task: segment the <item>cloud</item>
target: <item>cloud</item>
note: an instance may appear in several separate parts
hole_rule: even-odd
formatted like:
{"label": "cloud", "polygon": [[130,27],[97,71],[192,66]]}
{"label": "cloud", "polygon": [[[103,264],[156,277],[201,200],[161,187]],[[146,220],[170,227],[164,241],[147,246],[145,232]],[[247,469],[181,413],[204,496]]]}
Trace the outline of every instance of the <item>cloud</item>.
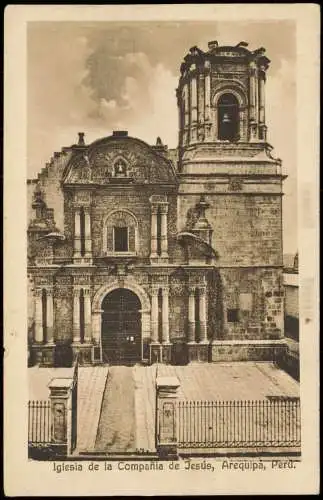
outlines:
{"label": "cloud", "polygon": [[[179,67],[184,55],[192,45],[197,45],[206,51],[208,40],[218,39],[220,43],[236,43],[242,39],[248,40],[251,49],[263,45],[268,49],[268,54],[273,60],[269,73],[271,79],[278,74],[277,83],[280,77],[284,83],[289,81],[289,76],[278,70],[286,61],[294,64],[292,27],[291,23],[259,23],[206,22],[80,23],[57,23],[32,23],[28,29],[28,153],[30,173],[36,173],[50,157],[54,149],[58,149],[63,145],[58,142],[63,130],[84,130],[92,138],[94,131],[102,131],[105,136],[121,122],[125,129],[140,131],[143,139],[148,139],[153,135],[163,135],[170,146],[176,147],[178,122],[175,89],[178,83]],[[277,128],[274,123],[269,129],[269,135]],[[279,109],[271,114],[277,119]],[[73,135],[66,143],[69,144],[75,140]],[[274,28],[277,36],[272,36]]]}

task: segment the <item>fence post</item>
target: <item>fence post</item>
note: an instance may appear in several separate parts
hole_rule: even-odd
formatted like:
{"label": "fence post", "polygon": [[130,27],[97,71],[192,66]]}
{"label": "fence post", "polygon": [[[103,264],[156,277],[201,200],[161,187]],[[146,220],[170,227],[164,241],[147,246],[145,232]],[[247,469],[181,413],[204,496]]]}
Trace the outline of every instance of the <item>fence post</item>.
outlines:
{"label": "fence post", "polygon": [[51,441],[56,453],[59,455],[67,455],[70,453],[71,445],[71,390],[73,382],[73,378],[55,378],[48,385],[50,392],[51,413],[52,417],[51,422]]}
{"label": "fence post", "polygon": [[178,455],[177,450],[177,409],[176,407],[177,393],[180,383],[177,377],[157,377],[156,382],[157,401],[156,408],[157,413],[156,424],[156,448],[160,457],[164,459],[170,459],[177,458]]}

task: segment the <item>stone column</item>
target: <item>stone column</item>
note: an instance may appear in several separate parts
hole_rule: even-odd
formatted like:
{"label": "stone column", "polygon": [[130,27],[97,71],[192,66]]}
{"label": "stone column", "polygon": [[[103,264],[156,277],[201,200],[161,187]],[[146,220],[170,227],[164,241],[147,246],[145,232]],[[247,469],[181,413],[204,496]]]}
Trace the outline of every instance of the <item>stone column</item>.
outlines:
{"label": "stone column", "polygon": [[163,344],[168,344],[170,343],[169,336],[169,292],[168,288],[163,287],[165,288],[162,288],[162,340]]}
{"label": "stone column", "polygon": [[210,65],[210,61],[205,61],[205,67],[206,71],[205,76],[205,121],[209,121],[210,119],[210,110],[211,102],[210,104],[211,88]]}
{"label": "stone column", "polygon": [[161,345],[159,341],[159,306],[158,302],[159,294],[159,286],[153,286],[151,290],[151,339],[149,351],[150,351],[150,363],[161,362]]}
{"label": "stone column", "polygon": [[74,216],[74,257],[76,258],[80,258],[81,256],[81,226],[80,213],[80,209],[79,207],[75,207]]}
{"label": "stone column", "polygon": [[93,341],[95,345],[100,346],[101,342],[101,330],[102,310],[100,309],[98,310],[92,310],[92,321],[91,332]]}
{"label": "stone column", "polygon": [[198,96],[198,120],[201,125],[204,121],[205,111],[204,106],[205,108],[205,99],[204,95],[205,91],[205,86],[204,79],[205,77],[203,72],[199,75]]}
{"label": "stone column", "polygon": [[266,140],[266,135],[265,114],[265,85],[266,77],[265,70],[262,66],[259,76],[259,121],[260,133],[260,137],[262,140]]}
{"label": "stone column", "polygon": [[197,139],[199,142],[204,141],[205,136],[204,117],[205,113],[204,108],[205,104],[204,91],[205,93],[204,77],[204,73],[200,73],[198,77],[198,86],[197,90],[198,98],[198,122]]}
{"label": "stone column", "polygon": [[92,257],[92,248],[91,227],[91,222],[90,207],[86,207],[84,210],[85,224],[85,256],[88,257]]}
{"label": "stone column", "polygon": [[35,296],[35,337],[34,339],[36,343],[42,343],[43,341],[43,328],[42,307],[42,290],[40,289],[36,289]]}
{"label": "stone column", "polygon": [[259,122],[262,124],[266,123],[265,122],[265,75],[263,70],[260,74],[259,83]]}
{"label": "stone column", "polygon": [[211,86],[210,65],[210,61],[205,61],[205,69],[206,69],[204,85],[205,85],[205,136],[205,140],[208,140],[211,136]]}
{"label": "stone column", "polygon": [[161,217],[161,257],[164,258],[168,258],[168,241],[167,226],[167,222],[168,204],[162,204],[164,205],[160,205]]}
{"label": "stone column", "polygon": [[47,319],[46,326],[47,324],[46,335],[46,343],[49,344],[53,344],[53,334],[54,324],[53,303],[53,291],[52,289],[48,289],[46,290],[47,312]]}
{"label": "stone column", "polygon": [[73,291],[73,297],[74,295],[73,304],[73,343],[80,343],[80,290],[76,287]]}
{"label": "stone column", "polygon": [[183,142],[184,147],[189,141],[189,128],[190,114],[189,93],[189,89],[188,85],[185,84],[183,87],[184,110],[184,123]]}
{"label": "stone column", "polygon": [[207,332],[207,324],[206,303],[206,287],[203,287],[199,289],[199,309],[200,331],[200,343],[208,343]]}
{"label": "stone column", "polygon": [[191,125],[190,135],[191,141],[196,142],[197,138],[197,84],[196,65],[192,63],[191,70],[191,80],[190,84],[191,96],[191,121],[190,125]]}
{"label": "stone column", "polygon": [[254,96],[255,106],[256,122],[259,123],[259,82],[258,73],[258,69],[256,66],[255,71],[255,77],[254,75],[255,80],[255,84],[254,88],[255,98]]}
{"label": "stone column", "polygon": [[188,311],[188,343],[193,344],[195,343],[196,321],[195,320],[195,287],[190,287],[189,290]]}
{"label": "stone column", "polygon": [[[191,76],[191,121],[192,123],[197,122],[197,84],[196,73],[194,72]],[[195,71],[195,65],[193,65],[193,71]]]}
{"label": "stone column", "polygon": [[158,329],[158,296],[159,288],[157,287],[152,287],[151,294],[152,298],[151,311],[151,342],[154,344],[159,344]]}
{"label": "stone column", "polygon": [[187,127],[189,124],[189,102],[188,87],[189,86],[185,85],[183,87],[183,91],[184,109],[184,127]]}
{"label": "stone column", "polygon": [[257,108],[256,104],[257,96],[257,87],[256,70],[256,66],[254,62],[251,62],[249,71],[250,73],[250,102],[249,109],[250,131],[250,139],[253,140],[257,139]]}
{"label": "stone column", "polygon": [[185,102],[183,98],[178,88],[176,92],[177,99],[178,119],[178,140],[179,148],[183,146],[183,134],[184,120],[185,108],[184,110]]}
{"label": "stone column", "polygon": [[151,205],[151,253],[150,258],[153,259],[158,257],[157,252],[157,222],[158,206],[154,205]]}
{"label": "stone column", "polygon": [[91,330],[91,290],[87,288],[83,289],[84,297],[84,341],[86,344],[91,343],[92,339]]}
{"label": "stone column", "polygon": [[255,121],[256,121],[256,70],[255,63],[251,61],[249,70],[250,74],[250,120]]}

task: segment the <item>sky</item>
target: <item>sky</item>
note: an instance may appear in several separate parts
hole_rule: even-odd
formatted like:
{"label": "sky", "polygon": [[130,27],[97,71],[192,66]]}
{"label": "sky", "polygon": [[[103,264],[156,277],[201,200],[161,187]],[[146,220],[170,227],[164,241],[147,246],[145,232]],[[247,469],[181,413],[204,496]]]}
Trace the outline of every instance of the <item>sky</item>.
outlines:
{"label": "sky", "polygon": [[283,172],[289,176],[284,183],[283,211],[284,233],[284,253],[294,253],[297,249],[297,175],[296,152],[296,51],[295,26],[292,21],[230,22],[30,22],[28,26],[27,91],[28,128],[27,133],[28,157],[28,178],[34,178],[50,159],[54,152],[77,141],[77,132],[85,132],[86,143],[111,134],[113,130],[127,130],[130,135],[155,145],[157,135],[171,148],[177,147],[178,129],[178,115],[175,92],[178,82],[180,65],[189,48],[195,45],[206,51],[209,40],[217,40],[220,45],[235,45],[242,40],[248,42],[250,51],[265,46],[267,57],[272,61],[267,72],[266,95],[266,118],[268,129],[268,141],[274,148],[274,155],[283,160]]}

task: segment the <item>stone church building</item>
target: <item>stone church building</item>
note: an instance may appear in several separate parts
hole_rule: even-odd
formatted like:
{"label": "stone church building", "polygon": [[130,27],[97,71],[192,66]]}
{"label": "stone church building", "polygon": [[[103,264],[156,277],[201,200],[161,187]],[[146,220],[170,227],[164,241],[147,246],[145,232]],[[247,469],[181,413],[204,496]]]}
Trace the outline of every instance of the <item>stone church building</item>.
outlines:
{"label": "stone church building", "polygon": [[219,46],[217,42],[210,42],[206,53],[196,47],[191,48],[181,64],[177,96],[179,120],[178,149],[171,150],[158,138],[154,146],[128,135],[127,131],[116,131],[87,145],[85,133],[79,133],[77,143],[56,153],[35,180],[28,180],[28,348],[30,365],[69,366],[78,353],[81,363],[163,363],[182,364],[195,361],[274,360],[278,350],[284,347],[284,306],[282,232],[282,162],[272,156],[272,147],[268,144],[265,114],[265,91],[266,73],[270,62],[262,48],[250,52],[244,41],[235,46]]}

